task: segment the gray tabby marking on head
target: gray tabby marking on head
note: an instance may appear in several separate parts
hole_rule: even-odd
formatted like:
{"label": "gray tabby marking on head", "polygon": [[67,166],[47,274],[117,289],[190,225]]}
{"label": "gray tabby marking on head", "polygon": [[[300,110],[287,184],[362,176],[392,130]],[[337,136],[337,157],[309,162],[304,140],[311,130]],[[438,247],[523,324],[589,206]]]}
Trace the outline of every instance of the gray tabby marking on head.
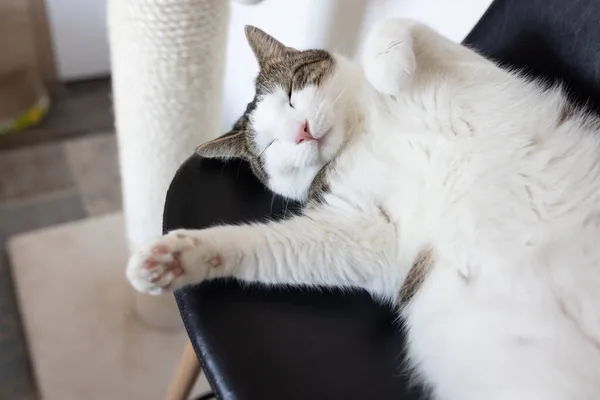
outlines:
{"label": "gray tabby marking on head", "polygon": [[[319,86],[323,79],[333,72],[335,64],[333,57],[327,52],[322,50],[310,50],[300,51],[286,46],[261,30],[252,26],[245,26],[246,37],[259,65],[259,73],[255,80],[255,95],[253,99],[248,105],[244,113],[236,122],[230,132],[201,145],[196,149],[197,153],[204,157],[225,159],[240,158],[249,162],[254,174],[266,185],[268,181],[268,176],[265,170],[262,151],[256,147],[251,136],[255,134],[251,122],[251,115],[264,95],[270,93],[278,88],[282,88],[288,92],[300,90],[310,84]],[[313,186],[321,188],[326,174],[319,173],[318,184]]]}

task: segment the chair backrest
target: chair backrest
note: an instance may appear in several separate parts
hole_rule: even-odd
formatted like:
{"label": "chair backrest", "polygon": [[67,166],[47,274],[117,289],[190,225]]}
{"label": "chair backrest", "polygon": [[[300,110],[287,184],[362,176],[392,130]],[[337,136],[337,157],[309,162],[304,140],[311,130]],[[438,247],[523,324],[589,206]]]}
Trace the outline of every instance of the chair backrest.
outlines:
{"label": "chair backrest", "polygon": [[573,100],[586,104],[591,108],[600,111],[600,1],[596,0],[495,0],[478,23],[465,40],[464,44],[505,65],[522,69],[533,75],[545,78],[550,82],[565,82],[570,89]]}

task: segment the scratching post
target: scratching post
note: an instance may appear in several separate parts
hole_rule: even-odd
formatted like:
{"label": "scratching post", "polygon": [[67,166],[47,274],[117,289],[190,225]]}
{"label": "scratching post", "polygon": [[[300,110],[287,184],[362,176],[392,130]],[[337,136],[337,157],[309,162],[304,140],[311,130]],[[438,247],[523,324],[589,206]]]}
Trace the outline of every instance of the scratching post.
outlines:
{"label": "scratching post", "polygon": [[[228,21],[229,2],[224,0],[110,0],[108,4],[109,37],[111,48],[113,91],[122,185],[126,236],[130,250],[158,237],[162,231],[161,225],[165,195],[171,180],[180,164],[190,155],[199,143],[217,136],[221,131],[222,80]],[[139,295],[137,299],[137,311],[144,321],[152,326],[167,328],[180,326],[179,318],[172,296],[158,297]]]}

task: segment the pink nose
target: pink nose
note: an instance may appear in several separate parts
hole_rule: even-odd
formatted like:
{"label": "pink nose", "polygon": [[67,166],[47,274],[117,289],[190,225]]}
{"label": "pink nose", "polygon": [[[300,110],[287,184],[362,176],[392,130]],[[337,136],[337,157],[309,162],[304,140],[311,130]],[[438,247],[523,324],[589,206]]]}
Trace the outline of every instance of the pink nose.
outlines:
{"label": "pink nose", "polygon": [[299,128],[299,130],[296,137],[296,144],[298,144],[308,140],[316,140],[312,135],[309,128],[308,121],[305,121]]}

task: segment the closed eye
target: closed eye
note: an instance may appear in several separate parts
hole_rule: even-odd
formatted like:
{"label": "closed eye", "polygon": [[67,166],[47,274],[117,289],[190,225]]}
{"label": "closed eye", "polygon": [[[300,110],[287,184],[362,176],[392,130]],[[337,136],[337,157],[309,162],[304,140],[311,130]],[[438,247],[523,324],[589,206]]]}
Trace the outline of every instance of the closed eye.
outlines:
{"label": "closed eye", "polygon": [[294,107],[292,103],[292,86],[293,88],[292,82],[290,82],[288,94],[288,99],[289,105],[291,108],[295,108]]}
{"label": "closed eye", "polygon": [[293,88],[294,80],[296,73],[296,71],[295,70],[290,79],[288,91],[288,99],[289,105],[291,108],[295,108],[294,107],[292,103]]}

